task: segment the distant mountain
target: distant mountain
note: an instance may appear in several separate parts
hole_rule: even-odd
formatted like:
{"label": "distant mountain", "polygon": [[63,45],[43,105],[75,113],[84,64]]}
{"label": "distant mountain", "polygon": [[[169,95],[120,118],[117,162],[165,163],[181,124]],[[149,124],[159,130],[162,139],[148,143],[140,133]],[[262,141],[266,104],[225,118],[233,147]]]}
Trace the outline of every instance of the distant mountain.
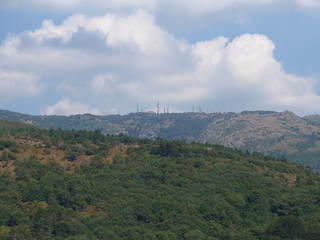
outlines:
{"label": "distant mountain", "polygon": [[311,116],[305,116],[307,117],[303,118],[312,124],[320,127],[320,115],[309,115]]}
{"label": "distant mountain", "polygon": [[57,240],[111,239],[118,240],[162,240],[212,240],[243,239],[258,240],[286,239],[307,240],[320,239],[320,179],[315,172],[301,165],[258,153],[250,153],[225,147],[220,145],[215,145],[158,139],[154,140],[135,138],[121,134],[117,135],[104,135],[99,131],[51,130],[41,129],[25,124],[0,120],[0,240],[34,240],[38,239]]}
{"label": "distant mountain", "polygon": [[42,128],[86,130],[91,130],[100,129],[102,133],[113,134],[124,133],[134,137],[142,138],[155,139],[158,137],[170,140],[177,139],[189,142],[205,142],[213,144],[218,144],[251,152],[259,152],[283,158],[309,166],[320,172],[320,116],[316,115],[302,118],[291,112],[287,111],[283,112],[263,111],[246,111],[239,113],[175,113],[157,114],[152,112],[146,113],[132,113],[124,115],[97,116],[89,114],[66,116],[35,116],[16,113],[4,110],[0,110],[0,119],[4,119],[19,122],[27,123]]}

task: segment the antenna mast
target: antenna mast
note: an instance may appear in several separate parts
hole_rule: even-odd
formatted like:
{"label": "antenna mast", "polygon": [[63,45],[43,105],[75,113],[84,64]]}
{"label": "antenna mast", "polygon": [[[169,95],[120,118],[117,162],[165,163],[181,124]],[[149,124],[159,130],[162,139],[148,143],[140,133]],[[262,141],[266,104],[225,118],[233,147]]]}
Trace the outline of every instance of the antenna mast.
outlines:
{"label": "antenna mast", "polygon": [[159,115],[160,111],[159,113],[160,109],[160,105],[158,100],[157,105],[157,115]]}

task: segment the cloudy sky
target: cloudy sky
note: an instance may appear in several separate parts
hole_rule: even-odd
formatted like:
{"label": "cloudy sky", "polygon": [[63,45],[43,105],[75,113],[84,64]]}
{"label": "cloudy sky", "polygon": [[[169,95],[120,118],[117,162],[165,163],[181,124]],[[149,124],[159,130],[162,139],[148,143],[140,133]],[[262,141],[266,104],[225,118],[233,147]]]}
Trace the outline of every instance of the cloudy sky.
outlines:
{"label": "cloudy sky", "polygon": [[135,112],[139,102],[139,109],[146,111],[155,110],[159,100],[161,106],[176,112],[187,112],[201,107],[204,112],[256,110],[292,111],[300,115],[320,114],[320,0],[89,0],[0,0],[0,108],[29,114],[66,115],[81,113],[90,113],[102,115]]}

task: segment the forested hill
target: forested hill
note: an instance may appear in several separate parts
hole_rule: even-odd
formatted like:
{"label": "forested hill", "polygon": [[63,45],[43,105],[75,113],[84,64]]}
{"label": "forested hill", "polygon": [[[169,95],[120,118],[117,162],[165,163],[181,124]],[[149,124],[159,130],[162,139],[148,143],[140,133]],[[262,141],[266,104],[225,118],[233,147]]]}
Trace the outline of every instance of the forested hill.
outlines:
{"label": "forested hill", "polygon": [[48,129],[52,128],[57,129],[94,130],[99,128],[102,133],[113,134],[124,133],[134,137],[153,139],[158,137],[170,140],[177,139],[189,142],[199,142],[217,144],[221,144],[225,146],[252,152],[256,151],[267,154],[283,158],[309,166],[320,172],[320,117],[316,115],[302,118],[291,112],[258,111],[237,113],[167,113],[159,114],[151,113],[133,113],[125,115],[96,116],[88,114],[69,116],[33,116],[2,110],[0,113],[0,119],[29,123],[35,126]]}
{"label": "forested hill", "polygon": [[244,152],[216,145],[170,141],[159,139],[154,141],[129,137],[124,135],[113,136],[101,134],[99,131],[51,130],[40,129],[24,124],[0,121],[0,239],[9,240],[62,239],[77,240],[81,239],[148,240],[200,240],[230,239],[265,240],[280,239],[313,240],[320,239],[320,179],[314,172],[300,165],[255,153]]}

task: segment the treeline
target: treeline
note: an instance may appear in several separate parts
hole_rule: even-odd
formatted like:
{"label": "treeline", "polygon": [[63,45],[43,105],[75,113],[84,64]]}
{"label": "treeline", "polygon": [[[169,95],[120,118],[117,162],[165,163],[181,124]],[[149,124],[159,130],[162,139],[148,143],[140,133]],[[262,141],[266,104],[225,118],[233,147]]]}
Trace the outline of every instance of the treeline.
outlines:
{"label": "treeline", "polygon": [[[124,135],[112,136],[103,135],[98,131],[89,132],[83,131],[42,130],[30,127],[0,123],[0,156],[10,153],[14,156],[8,158],[2,157],[0,163],[9,167],[0,175],[0,239],[8,240],[55,239],[120,239],[170,240],[175,239],[191,240],[198,239],[208,240],[221,239],[267,239],[305,239],[311,240],[320,239],[320,200],[319,177],[313,172],[301,166],[256,153],[252,154],[215,145],[167,141],[160,139],[154,141],[132,138]],[[63,163],[76,163],[83,156],[89,160],[68,171]],[[65,153],[65,159],[44,158],[45,154],[51,156],[49,152],[61,151]],[[34,148],[38,153],[24,159],[20,156]]]}

